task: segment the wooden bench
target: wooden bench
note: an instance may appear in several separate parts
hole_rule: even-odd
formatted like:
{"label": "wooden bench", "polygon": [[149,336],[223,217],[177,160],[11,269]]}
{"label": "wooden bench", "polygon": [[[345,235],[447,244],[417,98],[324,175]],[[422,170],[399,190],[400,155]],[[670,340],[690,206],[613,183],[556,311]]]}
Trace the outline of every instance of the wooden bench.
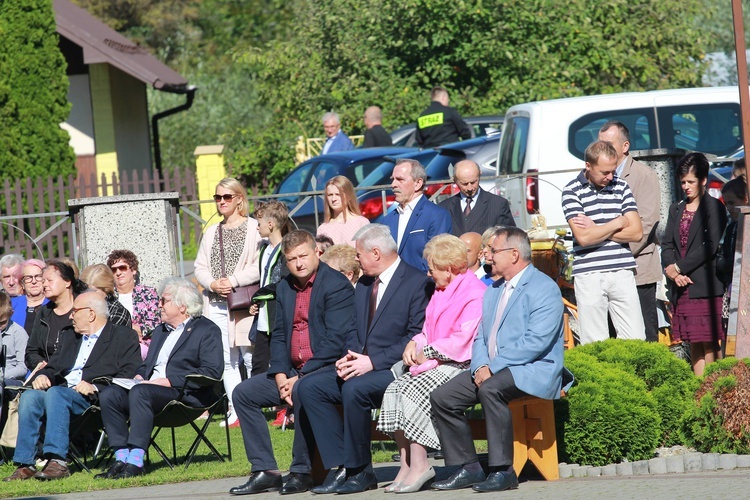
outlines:
{"label": "wooden bench", "polygon": [[[546,480],[559,480],[558,458],[553,401],[534,397],[524,397],[511,402],[509,406],[512,413],[514,440],[514,470],[519,474],[529,460]],[[487,440],[486,429],[484,418],[470,418],[469,422],[473,439],[478,440]],[[313,461],[313,477],[316,484],[320,484],[325,478],[326,472],[323,467],[318,453],[316,451]],[[372,421],[371,426],[372,434],[371,441],[393,441],[391,437],[377,430],[377,421]]]}

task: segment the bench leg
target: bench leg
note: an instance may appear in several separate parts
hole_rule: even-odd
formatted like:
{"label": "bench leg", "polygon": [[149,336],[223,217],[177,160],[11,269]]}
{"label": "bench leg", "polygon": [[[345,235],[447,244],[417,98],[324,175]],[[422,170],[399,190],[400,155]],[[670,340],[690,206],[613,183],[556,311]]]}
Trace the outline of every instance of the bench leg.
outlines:
{"label": "bench leg", "polygon": [[525,422],[525,441],[527,445],[527,456],[546,480],[554,480],[559,479],[558,457],[555,426],[553,401],[540,399],[535,401],[525,404],[523,413]]}

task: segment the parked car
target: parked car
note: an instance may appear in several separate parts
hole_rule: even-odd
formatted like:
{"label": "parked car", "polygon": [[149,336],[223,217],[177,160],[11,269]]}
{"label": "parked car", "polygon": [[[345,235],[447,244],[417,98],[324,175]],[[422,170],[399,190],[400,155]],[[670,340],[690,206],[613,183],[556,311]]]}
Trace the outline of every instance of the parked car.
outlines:
{"label": "parked car", "polygon": [[314,191],[322,191],[328,180],[338,175],[345,175],[355,187],[374,170],[381,164],[385,156],[394,155],[419,151],[415,148],[397,147],[374,148],[358,149],[321,155],[307,160],[291,171],[275,190],[273,194],[288,194],[277,198],[281,201],[285,202],[289,208],[293,223],[299,228],[308,230],[315,233],[319,224],[323,222],[324,197],[320,195],[314,196],[305,196],[297,194]]}
{"label": "parked car", "polygon": [[[465,159],[470,159],[477,162],[484,176],[496,176],[496,158],[500,137],[499,132],[493,134],[473,139],[449,144],[435,148],[434,157],[425,164],[425,160],[419,159],[425,165],[428,181],[445,181],[441,183],[428,185],[425,191],[425,195],[432,196],[438,193],[442,198],[458,192],[452,182],[452,167],[458,162]],[[367,186],[390,185],[391,181],[390,177],[395,163],[395,159],[391,162],[385,162],[360,183],[358,196],[362,213],[365,217],[378,222],[383,215],[383,192],[385,192],[386,211],[392,207],[395,201],[395,197],[390,189],[365,191],[361,189]],[[492,192],[496,192],[494,181],[481,182],[482,187]],[[407,154],[402,156],[420,159],[416,154]],[[426,158],[426,151],[422,151]]]}
{"label": "parked car", "polygon": [[[490,116],[468,117],[463,119],[471,127],[471,138],[486,136],[492,133],[499,132],[502,127],[504,117],[500,115],[492,115]],[[416,123],[412,123],[401,127],[392,132],[391,136],[394,146],[412,146],[417,147],[416,136]]]}

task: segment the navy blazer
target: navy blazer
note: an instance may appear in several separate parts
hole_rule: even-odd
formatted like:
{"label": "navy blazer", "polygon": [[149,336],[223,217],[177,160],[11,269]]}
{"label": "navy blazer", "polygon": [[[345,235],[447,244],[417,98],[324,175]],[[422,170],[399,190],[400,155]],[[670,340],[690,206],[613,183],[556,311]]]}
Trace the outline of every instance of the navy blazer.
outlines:
{"label": "navy blazer", "polygon": [[[223,351],[220,328],[212,321],[202,315],[188,320],[184,330],[169,356],[166,369],[166,377],[174,389],[181,390],[185,383],[186,375],[193,374],[199,374],[218,379],[222,377],[224,368]],[[154,329],[147,357],[138,369],[137,374],[145,379],[149,379],[153,373],[159,353],[169,333],[165,324],[161,324]],[[193,396],[205,404],[210,404],[214,398],[214,391],[212,387],[203,387],[189,383],[186,390],[186,395]]]}
{"label": "navy blazer", "polygon": [[[451,233],[451,217],[448,211],[429,201],[427,197],[423,195],[417,204],[410,218],[399,246],[398,255],[409,264],[427,274],[428,266],[422,255],[427,242],[438,234]],[[396,209],[384,217],[383,223],[389,227],[394,240],[398,241],[398,223],[400,215]]]}
{"label": "navy blazer", "polygon": [[346,349],[360,353],[365,353],[369,356],[375,370],[390,369],[397,361],[401,360],[405,346],[415,335],[421,332],[425,317],[425,311],[434,289],[434,283],[423,273],[401,260],[383,295],[382,299],[368,328],[370,310],[369,306],[374,277],[364,276],[358,281],[355,292],[356,314],[352,322],[347,338]]}
{"label": "navy blazer", "polygon": [[494,226],[516,226],[510,208],[509,203],[505,198],[486,191],[480,188],[480,193],[468,217],[465,217],[461,206],[461,193],[442,201],[439,205],[449,211],[452,221],[452,234],[458,237],[467,232],[475,232],[481,234],[487,229]]}
{"label": "navy blazer", "polygon": [[[689,286],[691,299],[714,297],[724,294],[724,284],[717,278],[715,260],[721,238],[727,222],[726,209],[720,202],[705,192],[701,199],[699,207],[690,226],[686,254],[684,259],[681,255],[680,234],[680,224],[686,205],[685,200],[672,204],[670,208],[662,246],[662,264],[664,268],[676,262],[681,272],[694,282]],[[673,281],[669,280],[670,289],[673,301],[688,288],[676,286]]]}
{"label": "navy blazer", "polygon": [[313,355],[298,372],[292,362],[290,349],[294,315],[297,295],[297,291],[294,285],[294,276],[290,274],[280,281],[276,288],[276,316],[270,342],[271,360],[267,375],[271,377],[278,373],[283,373],[290,377],[307,374],[334,363],[343,356],[343,347],[346,334],[354,314],[354,291],[350,282],[342,273],[333,269],[321,261],[312,286],[308,318],[308,329]]}
{"label": "navy blazer", "polygon": [[[107,377],[132,378],[141,362],[140,349],[137,335],[132,329],[114,324],[107,321],[83,369],[82,380],[91,383],[98,378]],[[53,385],[67,385],[67,381],[64,377],[69,374],[74,365],[84,336],[71,330],[62,330],[60,346],[51,357],[46,367],[37,372],[34,378],[43,375],[47,376]],[[106,385],[95,384],[100,391]]]}

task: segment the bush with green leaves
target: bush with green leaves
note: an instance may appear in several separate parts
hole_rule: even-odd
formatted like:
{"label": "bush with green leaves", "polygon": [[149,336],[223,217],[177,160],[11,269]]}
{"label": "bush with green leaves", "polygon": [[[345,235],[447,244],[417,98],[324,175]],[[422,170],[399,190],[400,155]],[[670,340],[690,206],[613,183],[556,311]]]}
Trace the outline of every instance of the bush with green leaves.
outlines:
{"label": "bush with green leaves", "polygon": [[695,394],[695,400],[685,415],[683,422],[683,430],[687,445],[695,447],[700,452],[750,454],[750,359],[727,358],[707,365],[700,387]]}

